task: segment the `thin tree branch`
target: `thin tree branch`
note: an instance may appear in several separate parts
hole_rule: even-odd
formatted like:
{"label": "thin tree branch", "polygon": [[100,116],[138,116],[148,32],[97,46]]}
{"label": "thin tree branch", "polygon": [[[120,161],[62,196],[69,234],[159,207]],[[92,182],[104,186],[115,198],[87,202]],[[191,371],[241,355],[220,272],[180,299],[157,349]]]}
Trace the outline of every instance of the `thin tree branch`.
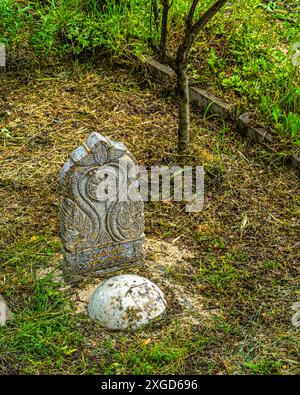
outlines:
{"label": "thin tree branch", "polygon": [[191,34],[196,36],[199,32],[212,18],[228,1],[229,0],[217,0],[199,19],[193,26]]}
{"label": "thin tree branch", "polygon": [[194,14],[197,6],[199,2],[199,0],[193,0],[193,2],[190,8],[186,21],[186,25],[189,30],[192,27],[193,23]]}
{"label": "thin tree branch", "polygon": [[[186,26],[184,38],[178,48],[177,55],[177,61],[182,61],[187,62],[188,53],[192,45],[195,38],[199,32],[212,18],[229,0],[217,0],[194,24],[190,26]],[[191,8],[195,6],[196,0],[194,0],[191,6]],[[194,10],[192,14],[196,11]]]}

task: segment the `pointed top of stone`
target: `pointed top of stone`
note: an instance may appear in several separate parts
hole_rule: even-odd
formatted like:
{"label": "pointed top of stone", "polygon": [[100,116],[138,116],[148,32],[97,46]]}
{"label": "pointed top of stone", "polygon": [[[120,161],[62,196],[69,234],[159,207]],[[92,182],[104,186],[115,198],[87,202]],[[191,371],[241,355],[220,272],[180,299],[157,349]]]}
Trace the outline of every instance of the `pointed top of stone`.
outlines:
{"label": "pointed top of stone", "polygon": [[94,161],[101,166],[107,162],[111,160],[116,160],[118,159],[128,152],[126,147],[123,143],[119,142],[113,141],[97,132],[92,132],[87,139],[85,143],[72,152],[70,156],[73,161],[83,166],[89,165],[93,163]]}

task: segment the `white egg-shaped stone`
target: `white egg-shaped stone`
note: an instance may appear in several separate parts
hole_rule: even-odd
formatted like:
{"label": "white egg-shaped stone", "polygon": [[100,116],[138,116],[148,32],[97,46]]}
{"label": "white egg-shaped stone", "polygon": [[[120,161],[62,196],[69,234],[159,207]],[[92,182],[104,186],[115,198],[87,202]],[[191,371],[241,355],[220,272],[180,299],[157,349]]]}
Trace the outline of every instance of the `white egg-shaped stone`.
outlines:
{"label": "white egg-shaped stone", "polygon": [[154,283],[143,277],[135,275],[120,275],[111,278],[103,282],[94,292],[89,302],[88,309],[90,318],[100,323],[101,326],[110,330],[134,330],[146,325],[153,319],[158,317],[166,311],[166,301],[163,292]]}
{"label": "white egg-shaped stone", "polygon": [[7,321],[11,319],[12,318],[12,314],[7,305],[5,301],[1,295],[0,293],[0,326],[5,326]]}

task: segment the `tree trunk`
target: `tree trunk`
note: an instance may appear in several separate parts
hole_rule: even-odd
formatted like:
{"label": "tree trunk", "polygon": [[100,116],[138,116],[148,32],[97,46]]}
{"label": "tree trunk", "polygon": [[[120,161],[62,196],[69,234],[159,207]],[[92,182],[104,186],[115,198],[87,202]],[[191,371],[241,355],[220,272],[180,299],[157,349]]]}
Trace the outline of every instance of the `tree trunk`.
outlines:
{"label": "tree trunk", "polygon": [[179,114],[178,129],[178,150],[180,154],[186,153],[188,149],[190,137],[190,133],[189,128],[190,128],[189,121],[189,91],[187,71],[187,64],[183,61],[177,58],[177,65],[176,70],[177,76],[177,80],[178,100],[179,106],[178,110]]}
{"label": "tree trunk", "polygon": [[162,0],[163,8],[162,16],[161,29],[160,49],[159,54],[159,59],[163,64],[166,60],[166,46],[168,31],[168,22],[169,4],[169,0]]}
{"label": "tree trunk", "polygon": [[[178,150],[181,155],[187,152],[189,147],[190,133],[189,126],[189,92],[187,72],[188,59],[190,50],[197,35],[218,11],[226,4],[228,0],[216,0],[210,8],[193,24],[193,20],[196,8],[200,0],[193,0],[188,14],[186,20],[186,24],[183,39],[177,50],[175,68],[177,76],[177,83],[179,107],[178,139]],[[164,6],[169,5],[169,0],[161,0]],[[160,48],[164,48],[162,42]],[[162,31],[162,37],[163,35],[163,29]]]}

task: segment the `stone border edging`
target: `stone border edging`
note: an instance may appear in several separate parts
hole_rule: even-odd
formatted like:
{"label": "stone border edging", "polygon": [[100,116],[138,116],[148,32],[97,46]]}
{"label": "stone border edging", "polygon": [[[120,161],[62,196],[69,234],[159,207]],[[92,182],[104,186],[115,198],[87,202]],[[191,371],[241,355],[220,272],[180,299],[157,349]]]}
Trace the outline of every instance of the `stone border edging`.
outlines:
{"label": "stone border edging", "polygon": [[201,109],[206,110],[212,114],[218,114],[221,118],[228,119],[232,119],[232,115],[236,112],[236,105],[227,102],[211,94],[205,90],[195,87],[189,87],[190,99],[192,103],[197,105]]}
{"label": "stone border edging", "polygon": [[[189,89],[191,102],[199,107],[202,111],[206,111],[211,114],[216,114],[226,120],[231,120],[235,122],[237,131],[243,136],[256,143],[263,144],[272,144],[276,143],[276,137],[272,136],[265,128],[255,124],[252,116],[256,113],[248,112],[242,113],[238,118],[236,114],[237,106],[233,103],[229,103],[211,94],[206,90],[191,86]],[[175,77],[175,73],[173,69],[161,63],[152,57],[148,57],[146,60],[146,66],[152,78],[162,84],[170,83]],[[285,162],[291,166],[300,173],[300,155],[288,155]]]}

